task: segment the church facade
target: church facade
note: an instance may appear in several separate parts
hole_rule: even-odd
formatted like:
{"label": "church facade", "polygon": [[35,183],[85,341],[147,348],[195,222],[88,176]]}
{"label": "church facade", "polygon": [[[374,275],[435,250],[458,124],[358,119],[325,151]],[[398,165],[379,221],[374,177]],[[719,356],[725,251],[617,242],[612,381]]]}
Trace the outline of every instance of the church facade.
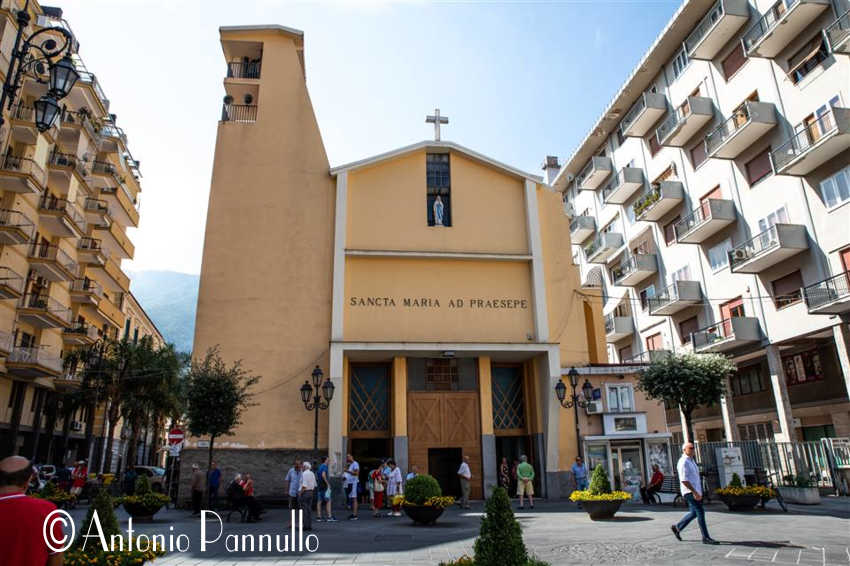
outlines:
{"label": "church facade", "polygon": [[[561,197],[540,178],[439,137],[446,118],[434,115],[435,138],[341,166],[330,167],[305,84],[303,33],[279,26],[221,27],[221,40],[227,66],[226,93],[216,145],[196,324],[195,353],[218,345],[225,360],[241,359],[246,368],[262,376],[253,401],[234,436],[216,440],[218,463],[243,471],[273,470],[277,478],[257,482],[259,493],[281,491],[283,474],[296,455],[313,456],[314,421],[297,392],[317,364],[335,386],[334,396],[319,418],[318,453],[330,454],[333,474],[340,474],[348,452],[367,470],[382,457],[393,457],[403,469],[431,473],[451,492],[461,458],[468,455],[473,476],[472,497],[483,497],[497,481],[498,462],[526,454],[537,470],[538,492],[556,498],[565,488],[569,468],[579,450],[574,412],[560,407],[553,388],[569,369],[607,361],[600,300],[590,300],[570,256],[570,222],[563,212]],[[203,448],[203,439],[187,439],[188,454]]]}

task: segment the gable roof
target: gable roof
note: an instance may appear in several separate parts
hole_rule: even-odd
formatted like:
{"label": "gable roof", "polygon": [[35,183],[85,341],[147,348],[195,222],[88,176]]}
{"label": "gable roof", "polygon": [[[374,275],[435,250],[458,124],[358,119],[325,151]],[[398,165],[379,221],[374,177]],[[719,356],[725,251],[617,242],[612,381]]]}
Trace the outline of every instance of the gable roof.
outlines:
{"label": "gable roof", "polygon": [[483,164],[491,166],[516,177],[539,183],[543,181],[541,176],[531,174],[498,161],[453,142],[443,141],[427,140],[399,148],[364,159],[330,168],[330,175],[335,176],[341,173],[377,164],[404,155],[422,150],[435,150],[442,152],[449,150],[457,152]]}

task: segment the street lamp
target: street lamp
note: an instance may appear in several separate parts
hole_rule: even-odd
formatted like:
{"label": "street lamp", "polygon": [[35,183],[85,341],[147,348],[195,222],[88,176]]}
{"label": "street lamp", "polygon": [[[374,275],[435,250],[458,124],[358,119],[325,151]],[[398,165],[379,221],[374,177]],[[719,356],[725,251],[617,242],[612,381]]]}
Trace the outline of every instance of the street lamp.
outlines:
{"label": "street lamp", "polygon": [[[11,110],[21,85],[22,73],[30,73],[37,82],[48,85],[48,92],[34,103],[35,123],[39,131],[44,132],[52,126],[60,112],[59,100],[68,95],[79,77],[71,55],[74,39],[69,31],[61,27],[45,27],[33,33],[21,43],[24,31],[31,21],[27,1],[24,8],[18,11],[16,16],[18,27],[12,53],[0,97],[0,110],[5,104]],[[61,36],[62,44],[58,44],[56,35]],[[0,112],[0,126],[5,122]],[[37,38],[44,40],[36,43]]]}
{"label": "street lamp", "polygon": [[307,411],[314,411],[314,450],[318,450],[318,423],[319,411],[328,409],[330,402],[333,397],[335,387],[328,377],[322,384],[323,372],[317,364],[311,375],[313,385],[306,379],[300,390],[301,399]]}
{"label": "street lamp", "polygon": [[577,388],[579,373],[573,366],[568,373],[572,392],[569,398],[567,398],[566,391],[566,386],[560,377],[555,386],[555,393],[558,400],[562,407],[569,409],[574,409],[576,436],[578,455],[582,456],[583,451],[581,445],[579,431],[579,426],[578,409],[588,407],[592,399],[593,387],[587,378],[581,388],[581,395],[577,394]]}

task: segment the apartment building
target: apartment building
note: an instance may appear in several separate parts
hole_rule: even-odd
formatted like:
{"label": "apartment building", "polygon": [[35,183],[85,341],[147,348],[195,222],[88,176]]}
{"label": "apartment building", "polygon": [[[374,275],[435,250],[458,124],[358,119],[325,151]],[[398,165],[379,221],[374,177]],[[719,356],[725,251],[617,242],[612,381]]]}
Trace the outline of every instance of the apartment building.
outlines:
{"label": "apartment building", "polygon": [[[571,217],[572,256],[581,269],[583,286],[601,291],[610,361],[644,362],[670,351],[718,352],[731,357],[739,367],[722,404],[694,415],[697,440],[746,439],[809,440],[850,434],[850,360],[848,356],[850,301],[850,19],[848,0],[685,0],[573,154],[553,178],[552,184],[564,193],[565,212]],[[670,429],[681,436],[680,411],[671,406],[666,413]]]}
{"label": "apartment building", "polygon": [[[129,278],[121,269],[122,260],[132,258],[135,250],[125,230],[138,225],[139,165],[130,152],[127,138],[110,111],[110,103],[95,75],[86,68],[78,52],[72,55],[79,77],[71,93],[60,101],[66,107],[51,129],[41,133],[34,124],[33,101],[45,93],[45,86],[26,73],[12,109],[2,108],[5,123],[0,133],[0,348],[0,454],[19,453],[40,462],[59,462],[85,457],[85,438],[94,434],[95,417],[90,409],[70,405],[67,393],[80,387],[80,374],[62,361],[70,351],[94,343],[103,336],[117,338],[125,326],[125,309],[135,301],[129,294]],[[0,5],[0,79],[7,72],[18,28],[18,12],[27,6],[30,16],[24,37],[40,29],[58,27],[71,31],[60,10],[21,0],[1,0]]]}

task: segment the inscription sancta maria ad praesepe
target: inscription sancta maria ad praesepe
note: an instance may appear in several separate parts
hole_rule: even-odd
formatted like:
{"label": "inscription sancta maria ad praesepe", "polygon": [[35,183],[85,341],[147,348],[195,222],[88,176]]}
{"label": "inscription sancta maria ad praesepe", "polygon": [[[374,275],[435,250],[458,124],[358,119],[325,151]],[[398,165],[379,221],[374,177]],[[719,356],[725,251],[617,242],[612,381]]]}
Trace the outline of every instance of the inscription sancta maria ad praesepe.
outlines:
{"label": "inscription sancta maria ad praesepe", "polygon": [[471,309],[528,309],[528,299],[489,297],[491,298],[458,298],[442,299],[431,297],[372,297],[352,296],[349,300],[349,307],[391,307],[414,308],[440,308]]}

